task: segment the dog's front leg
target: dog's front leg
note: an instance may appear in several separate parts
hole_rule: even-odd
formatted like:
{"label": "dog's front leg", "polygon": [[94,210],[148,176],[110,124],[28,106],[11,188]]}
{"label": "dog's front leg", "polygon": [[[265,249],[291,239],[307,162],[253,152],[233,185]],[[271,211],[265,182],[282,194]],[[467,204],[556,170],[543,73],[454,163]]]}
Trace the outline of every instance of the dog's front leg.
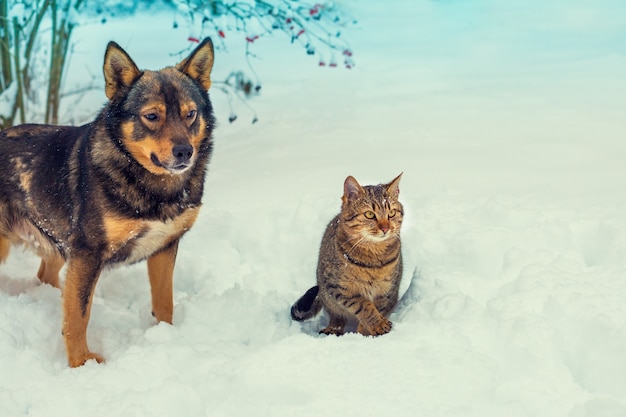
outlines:
{"label": "dog's front leg", "polygon": [[172,324],[173,308],[173,274],[178,245],[178,239],[169,245],[164,249],[150,256],[147,261],[149,278],[151,287],[152,303],[152,313],[157,320]]}
{"label": "dog's front leg", "polygon": [[69,364],[72,367],[80,366],[90,359],[94,359],[99,363],[104,362],[104,358],[100,355],[89,351],[87,344],[86,334],[94,291],[101,269],[101,265],[90,256],[74,257],[69,260],[67,271],[66,280],[63,291],[64,311],[63,333],[66,345]]}

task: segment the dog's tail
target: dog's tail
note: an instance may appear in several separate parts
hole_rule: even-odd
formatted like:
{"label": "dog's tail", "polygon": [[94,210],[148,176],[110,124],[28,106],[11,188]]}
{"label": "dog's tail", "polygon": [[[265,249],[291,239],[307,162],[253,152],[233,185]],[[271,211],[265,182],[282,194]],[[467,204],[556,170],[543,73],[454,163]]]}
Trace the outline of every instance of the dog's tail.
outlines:
{"label": "dog's tail", "polygon": [[314,286],[308,290],[305,294],[296,301],[291,308],[291,318],[296,321],[301,321],[309,319],[318,314],[322,307],[321,301],[320,301],[318,296],[319,286]]}

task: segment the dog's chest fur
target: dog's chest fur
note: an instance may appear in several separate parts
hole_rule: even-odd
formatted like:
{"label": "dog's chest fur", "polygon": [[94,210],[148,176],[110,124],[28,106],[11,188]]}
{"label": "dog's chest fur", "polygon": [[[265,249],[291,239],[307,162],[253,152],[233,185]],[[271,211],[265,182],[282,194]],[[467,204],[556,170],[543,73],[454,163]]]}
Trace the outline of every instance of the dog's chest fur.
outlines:
{"label": "dog's chest fur", "polygon": [[[101,241],[106,243],[102,256],[102,261],[108,265],[136,263],[143,260],[174,242],[190,229],[196,219],[199,210],[198,206],[183,211],[179,216],[165,221],[136,219],[126,219],[115,216],[103,216],[102,230],[103,234]],[[12,233],[16,242],[21,242],[43,256],[60,251],[67,256],[72,256],[72,244],[62,239],[55,239],[56,243],[52,244],[50,238],[52,231],[48,229],[40,222],[22,218],[14,222],[12,226]]]}
{"label": "dog's chest fur", "polygon": [[199,206],[184,211],[177,217],[164,221],[136,219],[126,219],[115,216],[103,216],[103,228],[106,235],[107,246],[104,257],[107,263],[111,264],[120,263],[134,263],[144,259],[175,241],[193,225],[198,214]]}

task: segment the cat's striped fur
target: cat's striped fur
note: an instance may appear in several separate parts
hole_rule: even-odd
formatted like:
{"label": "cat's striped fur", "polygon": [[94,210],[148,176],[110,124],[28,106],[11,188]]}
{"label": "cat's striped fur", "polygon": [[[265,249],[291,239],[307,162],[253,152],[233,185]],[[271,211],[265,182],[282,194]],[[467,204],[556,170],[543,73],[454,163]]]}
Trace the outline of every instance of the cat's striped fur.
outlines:
{"label": "cat's striped fur", "polygon": [[317,271],[317,285],[308,290],[291,308],[291,315],[294,320],[304,320],[314,317],[323,307],[329,315],[329,325],[319,333],[342,335],[348,319],[358,319],[358,332],[364,335],[381,335],[390,331],[392,324],[387,318],[398,301],[398,291],[402,273],[402,261],[400,231],[404,213],[402,204],[398,200],[400,175],[389,183],[372,186],[361,186],[351,175],[345,180],[341,211],[328,225],[321,243]]}

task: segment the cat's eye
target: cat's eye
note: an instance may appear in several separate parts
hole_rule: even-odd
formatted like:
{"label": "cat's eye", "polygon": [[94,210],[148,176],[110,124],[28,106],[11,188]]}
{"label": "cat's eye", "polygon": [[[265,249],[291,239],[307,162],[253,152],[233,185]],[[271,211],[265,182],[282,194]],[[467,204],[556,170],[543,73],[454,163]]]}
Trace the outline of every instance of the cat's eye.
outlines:
{"label": "cat's eye", "polygon": [[395,216],[396,214],[396,210],[394,209],[390,209],[388,213],[388,217],[391,218]]}
{"label": "cat's eye", "polygon": [[366,211],[364,214],[364,216],[368,219],[373,219],[377,216],[373,213],[375,212],[370,211]]}

